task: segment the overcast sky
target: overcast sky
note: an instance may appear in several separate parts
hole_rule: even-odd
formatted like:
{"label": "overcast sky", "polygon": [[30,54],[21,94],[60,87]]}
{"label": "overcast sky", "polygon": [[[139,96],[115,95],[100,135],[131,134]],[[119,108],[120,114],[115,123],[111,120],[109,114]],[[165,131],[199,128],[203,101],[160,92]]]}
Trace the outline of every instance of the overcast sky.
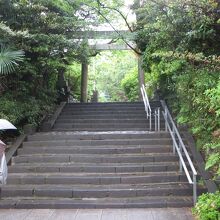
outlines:
{"label": "overcast sky", "polygon": [[[133,4],[134,0],[124,0],[125,7],[120,9],[126,17],[128,14],[127,20],[130,22],[128,23],[132,23],[136,21],[136,17],[132,12],[130,9],[130,6]],[[126,26],[125,21],[124,23],[123,19],[121,19],[116,22],[118,23],[112,23],[115,28],[118,29],[129,29]],[[98,30],[112,30],[112,29],[109,24],[106,24],[106,27],[101,26],[103,27],[98,28]]]}
{"label": "overcast sky", "polygon": [[[131,6],[133,4],[134,0],[124,0],[125,7],[120,9],[126,17],[128,14],[128,20],[130,24],[135,22],[136,20],[136,16],[133,14],[132,13],[129,6]],[[119,30],[128,30],[128,29],[123,19],[122,18],[116,22],[112,23],[113,27]],[[97,31],[113,31],[113,28],[108,24],[104,25],[102,25],[96,28]],[[96,40],[92,39],[94,40],[89,40],[89,42],[91,45],[99,43],[99,44],[103,44],[109,42],[109,40]]]}

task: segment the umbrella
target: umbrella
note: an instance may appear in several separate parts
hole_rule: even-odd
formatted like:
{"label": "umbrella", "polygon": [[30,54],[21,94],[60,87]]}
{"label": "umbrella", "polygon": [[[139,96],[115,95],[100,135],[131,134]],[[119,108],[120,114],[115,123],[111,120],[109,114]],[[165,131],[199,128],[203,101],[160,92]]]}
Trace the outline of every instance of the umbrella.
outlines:
{"label": "umbrella", "polygon": [[0,119],[0,130],[5,130],[14,129],[18,129],[8,121],[4,119]]}

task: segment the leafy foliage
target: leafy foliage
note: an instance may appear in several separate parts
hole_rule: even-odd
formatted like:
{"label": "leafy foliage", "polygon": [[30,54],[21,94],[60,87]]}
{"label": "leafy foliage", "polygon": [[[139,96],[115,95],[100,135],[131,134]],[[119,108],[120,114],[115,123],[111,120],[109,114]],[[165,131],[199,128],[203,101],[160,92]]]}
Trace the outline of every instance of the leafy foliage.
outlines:
{"label": "leafy foliage", "polygon": [[215,194],[211,193],[204,194],[199,197],[199,201],[198,202],[193,210],[196,215],[198,215],[200,220],[215,220],[219,219],[220,215],[220,192],[216,192]]}
{"label": "leafy foliage", "polygon": [[21,125],[25,123],[38,123],[42,115],[50,109],[58,99],[60,89],[59,77],[69,70],[69,65],[74,61],[79,61],[88,59],[89,50],[86,43],[73,40],[75,32],[82,29],[93,21],[93,15],[87,16],[88,9],[78,1],[65,1],[58,0],[40,1],[36,0],[32,1],[1,0],[0,3],[0,12],[1,16],[0,29],[0,43],[25,52],[25,57],[23,62],[14,69],[13,65],[22,59],[22,52],[12,52],[6,49],[1,50],[0,58],[1,72],[4,76],[0,82],[1,105],[0,116],[8,118],[17,125]]}
{"label": "leafy foliage", "polygon": [[[118,18],[121,16],[119,8],[123,6],[123,0],[118,1],[114,0],[109,1],[105,0],[99,1],[84,0],[84,1],[77,0],[73,1],[65,0],[50,0],[46,1],[42,0],[0,0],[0,43],[25,52],[25,58],[23,63],[10,74],[1,77],[0,86],[1,102],[7,105],[0,110],[1,117],[7,117],[19,124],[27,121],[37,123],[44,109],[48,109],[61,99],[64,83],[59,80],[63,81],[64,75],[68,76],[68,79],[74,98],[79,99],[80,79],[78,66],[74,63],[87,62],[92,52],[88,46],[88,38],[79,36],[80,31],[88,30],[102,24],[110,26],[122,24]],[[25,120],[22,116],[23,112],[24,100],[28,100],[34,109],[26,112]],[[7,68],[4,67],[4,73],[10,72],[14,68],[7,64]],[[17,108],[17,112],[13,112],[10,107],[6,108],[6,106],[10,106],[15,109]],[[8,54],[9,55],[17,56],[19,54]],[[7,104],[6,96],[9,99]],[[11,62],[17,62],[17,59]],[[6,59],[4,54],[4,61]]]}
{"label": "leafy foliage", "polygon": [[123,87],[125,93],[128,98],[129,101],[137,101],[138,99],[139,94],[138,91],[138,74],[136,69],[131,69],[131,71],[126,74],[124,78],[123,78],[121,82],[121,86]]}
{"label": "leafy foliage", "polygon": [[[102,53],[91,59],[90,69],[89,92],[90,98],[94,90],[98,90],[100,99],[102,101],[121,101],[130,100],[130,96],[125,89],[122,82],[126,76],[132,72],[137,76],[137,62],[136,58],[132,52],[126,51],[107,51]],[[134,97],[134,101],[135,99],[137,97]]]}
{"label": "leafy foliage", "polygon": [[18,65],[18,63],[16,62],[22,61],[24,56],[24,52],[20,50],[21,51],[13,51],[6,47],[2,45],[1,47],[0,56],[0,75],[8,74],[14,71],[14,65]]}
{"label": "leafy foliage", "polygon": [[177,121],[182,124],[188,124],[197,141],[198,147],[204,151],[207,162],[206,169],[211,169],[217,176],[219,173],[219,155],[220,151],[219,147],[220,139],[220,117],[219,113],[220,105],[220,95],[219,91],[220,75],[219,51],[220,27],[220,17],[219,13],[220,5],[218,1],[207,1],[199,0],[195,2],[192,0],[182,1],[170,0],[172,1],[150,0],[140,8],[137,4],[132,7],[136,10],[138,20],[136,28],[137,32],[136,41],[143,54],[144,60],[144,66],[146,73],[146,79],[150,93],[159,92],[160,96],[166,99],[177,117]]}

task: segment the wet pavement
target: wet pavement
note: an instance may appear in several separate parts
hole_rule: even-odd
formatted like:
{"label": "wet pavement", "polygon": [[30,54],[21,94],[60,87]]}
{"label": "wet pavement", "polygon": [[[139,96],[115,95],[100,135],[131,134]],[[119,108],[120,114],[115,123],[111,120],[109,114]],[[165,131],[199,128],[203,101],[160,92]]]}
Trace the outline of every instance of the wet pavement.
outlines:
{"label": "wet pavement", "polygon": [[95,210],[89,209],[46,209],[38,209],[30,210],[26,209],[18,210],[14,209],[0,210],[0,220],[194,220],[194,219],[191,213],[191,209],[187,208],[176,209],[174,208],[166,208],[164,209],[99,209]]}

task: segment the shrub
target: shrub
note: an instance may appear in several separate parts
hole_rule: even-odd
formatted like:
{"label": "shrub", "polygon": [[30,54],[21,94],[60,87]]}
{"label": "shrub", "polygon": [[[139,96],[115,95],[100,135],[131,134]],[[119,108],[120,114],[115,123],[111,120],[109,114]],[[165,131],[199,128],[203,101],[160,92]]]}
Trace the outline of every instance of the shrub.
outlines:
{"label": "shrub", "polygon": [[200,220],[219,220],[220,218],[220,193],[219,191],[215,193],[207,193],[200,196],[196,205],[194,209],[193,208],[193,213],[197,215]]}
{"label": "shrub", "polygon": [[137,101],[138,99],[139,90],[138,89],[138,74],[135,70],[135,69],[133,70],[125,75],[126,76],[122,79],[121,84],[121,85],[124,90],[125,94],[127,97],[129,101]]}

